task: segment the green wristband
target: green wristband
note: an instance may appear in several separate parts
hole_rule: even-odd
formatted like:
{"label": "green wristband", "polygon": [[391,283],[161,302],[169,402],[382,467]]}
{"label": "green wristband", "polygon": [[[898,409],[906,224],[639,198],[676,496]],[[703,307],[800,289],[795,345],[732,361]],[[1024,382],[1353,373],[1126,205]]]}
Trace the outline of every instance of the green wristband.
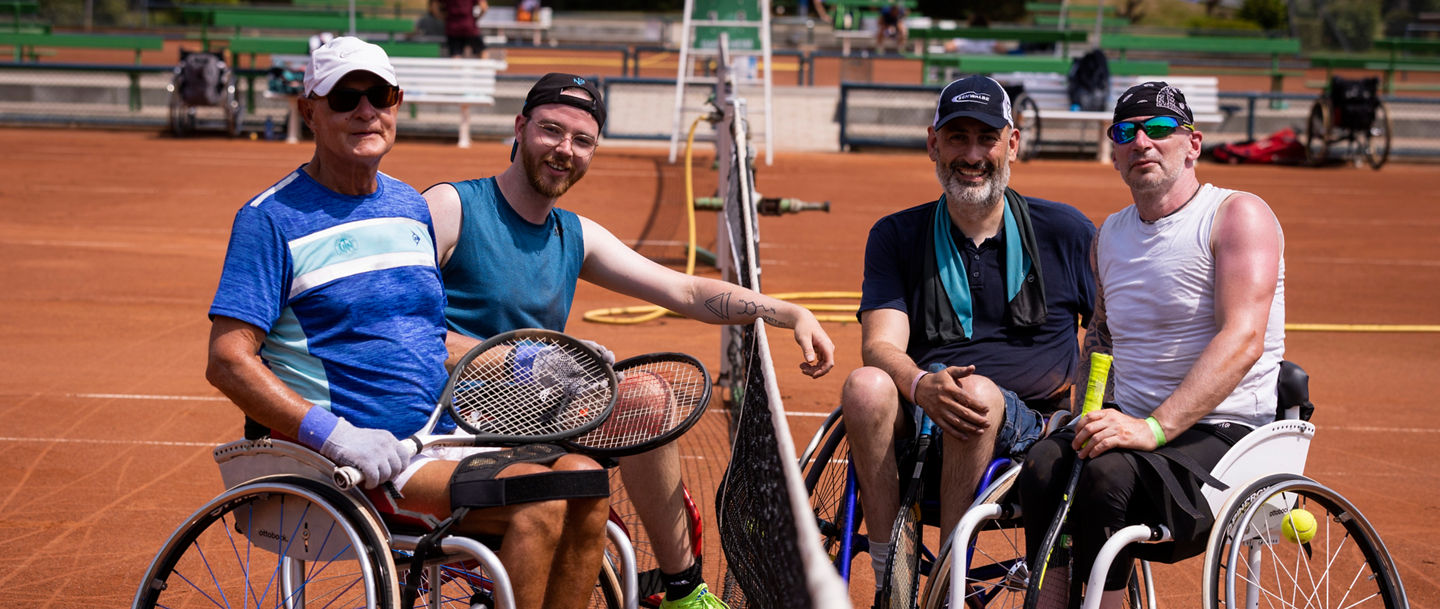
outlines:
{"label": "green wristband", "polygon": [[1157,447],[1163,447],[1167,442],[1163,429],[1155,418],[1152,416],[1145,419],[1151,430],[1157,443]]}

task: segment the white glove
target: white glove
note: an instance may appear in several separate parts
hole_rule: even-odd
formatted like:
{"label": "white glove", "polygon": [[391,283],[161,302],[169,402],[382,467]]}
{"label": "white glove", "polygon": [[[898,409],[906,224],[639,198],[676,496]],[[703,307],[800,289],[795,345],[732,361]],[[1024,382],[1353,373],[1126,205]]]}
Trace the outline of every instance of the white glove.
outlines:
{"label": "white glove", "polygon": [[412,443],[398,440],[389,432],[384,430],[355,427],[343,419],[337,418],[337,422],[318,452],[339,464],[355,467],[363,474],[365,488],[372,489],[390,480],[404,470],[414,455],[415,449]]}

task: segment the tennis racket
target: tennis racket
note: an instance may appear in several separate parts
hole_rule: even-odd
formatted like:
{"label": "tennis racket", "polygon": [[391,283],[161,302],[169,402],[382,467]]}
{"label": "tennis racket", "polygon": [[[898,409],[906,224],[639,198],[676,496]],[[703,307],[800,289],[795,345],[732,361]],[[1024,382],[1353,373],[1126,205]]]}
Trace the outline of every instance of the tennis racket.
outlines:
{"label": "tennis racket", "polygon": [[703,415],[711,396],[712,386],[708,372],[701,362],[692,356],[680,353],[653,353],[625,359],[614,366],[617,376],[622,378],[613,410],[600,426],[561,443],[578,452],[600,457],[620,457],[647,452],[671,442],[690,429]]}
{"label": "tennis racket", "polygon": [[[617,375],[598,350],[563,333],[539,329],[523,329],[498,334],[471,349],[455,365],[439,402],[421,431],[405,440],[414,443],[417,452],[432,446],[504,446],[556,442],[587,432],[601,425],[611,413],[617,396]],[[336,468],[335,481],[343,490],[361,482],[360,471],[350,467]],[[434,430],[446,414],[460,427],[455,434],[434,434]]]}
{"label": "tennis racket", "polygon": [[892,528],[891,541],[893,545],[891,557],[886,567],[879,606],[891,609],[913,609],[916,605],[919,581],[921,538],[921,502],[924,491],[923,471],[934,432],[934,424],[929,417],[921,414],[921,431],[916,443],[916,462],[904,499],[901,504]]}
{"label": "tennis racket", "polygon": [[[1028,582],[1024,604],[1024,609],[1037,609],[1046,571],[1072,503],[1074,494],[1084,463],[1077,455],[1073,466],[1061,497],[1061,503],[1046,532],[1030,570],[1031,576]],[[1109,354],[1095,352],[1091,354],[1089,377],[1079,420],[1085,415],[1098,410],[1102,404],[1112,360]]]}

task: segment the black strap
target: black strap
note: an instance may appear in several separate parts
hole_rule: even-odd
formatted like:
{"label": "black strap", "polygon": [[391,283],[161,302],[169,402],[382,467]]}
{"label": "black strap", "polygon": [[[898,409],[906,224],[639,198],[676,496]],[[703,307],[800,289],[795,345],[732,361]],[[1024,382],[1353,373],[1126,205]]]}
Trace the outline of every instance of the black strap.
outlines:
{"label": "black strap", "polygon": [[442,522],[433,530],[418,539],[402,592],[402,607],[414,607],[418,597],[421,584],[425,561],[432,557],[437,557],[441,555],[438,547],[440,539],[447,535],[452,526],[461,520],[468,514],[469,508],[462,507],[453,511],[451,516]]}
{"label": "black strap", "polygon": [[452,509],[501,507],[515,504],[562,499],[609,497],[610,492],[608,476],[604,470],[581,470],[573,471],[548,472],[495,479],[452,479],[450,490]]}

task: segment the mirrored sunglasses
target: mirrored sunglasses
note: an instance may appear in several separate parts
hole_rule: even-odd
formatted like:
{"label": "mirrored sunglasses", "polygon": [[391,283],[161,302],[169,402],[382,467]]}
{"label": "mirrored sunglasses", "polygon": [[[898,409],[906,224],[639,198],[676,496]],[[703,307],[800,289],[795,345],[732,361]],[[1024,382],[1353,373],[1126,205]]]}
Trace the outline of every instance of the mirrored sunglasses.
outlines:
{"label": "mirrored sunglasses", "polygon": [[398,87],[386,84],[374,86],[364,90],[349,88],[334,88],[325,97],[331,110],[337,112],[349,112],[358,107],[361,97],[367,98],[372,106],[377,109],[384,109],[396,105],[399,101],[400,91]]}
{"label": "mirrored sunglasses", "polygon": [[1176,130],[1182,127],[1194,131],[1193,125],[1181,123],[1177,118],[1169,116],[1157,116],[1144,121],[1123,121],[1111,125],[1107,132],[1111,140],[1117,144],[1126,144],[1135,140],[1139,132],[1143,130],[1147,137],[1152,140],[1159,140],[1168,137]]}

